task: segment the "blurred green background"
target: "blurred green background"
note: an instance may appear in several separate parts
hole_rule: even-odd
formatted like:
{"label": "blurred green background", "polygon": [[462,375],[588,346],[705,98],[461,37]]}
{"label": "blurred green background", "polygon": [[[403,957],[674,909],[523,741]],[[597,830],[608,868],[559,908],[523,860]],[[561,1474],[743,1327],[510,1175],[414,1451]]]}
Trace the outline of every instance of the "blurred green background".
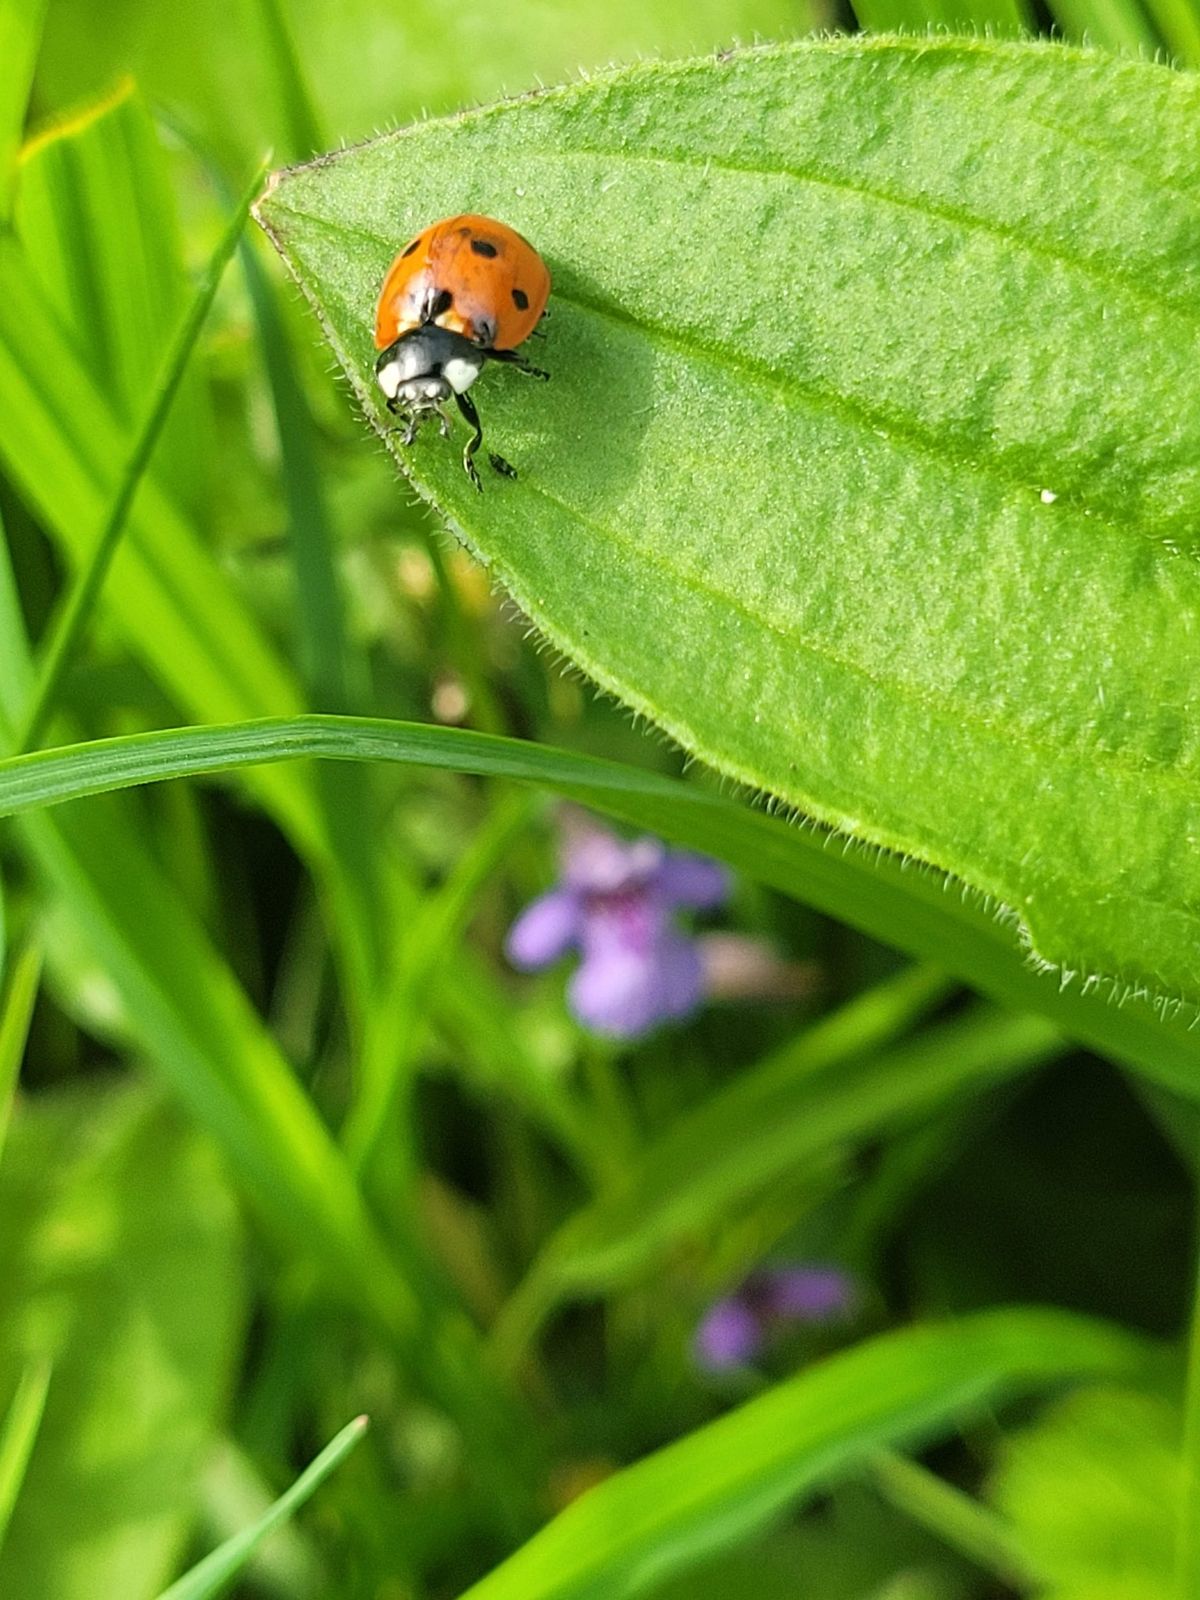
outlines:
{"label": "blurred green background", "polygon": [[[24,1064],[0,1164],[0,1406],[45,1394],[40,1428],[13,1404],[0,1453],[0,1593],[27,1600],[154,1596],[206,1548],[253,1520],[346,1419],[370,1412],[368,1438],[240,1579],[237,1595],[413,1600],[458,1595],[585,1488],[841,1347],[942,1314],[1031,1301],[1111,1319],[1160,1340],[1180,1336],[1190,1291],[1191,1113],[1025,1019],[1007,1017],[834,922],[743,882],[718,923],[777,964],[774,993],[721,999],[684,1024],[623,1047],[588,1036],[564,1006],[564,973],[518,978],[502,955],[506,928],[555,875],[556,808],[455,773],[289,768],[222,783],[171,783],[7,825],[4,840],[8,972],[0,1047],[0,1092]],[[191,288],[261,155],[286,163],[399,124],[630,60],[863,26],[1061,31],[1117,49],[1196,59],[1196,16],[1176,0],[1069,0],[1053,9],[872,0],[860,12],[766,0],[463,3],[51,0],[44,10],[18,0],[3,15],[16,82],[23,39],[33,70],[13,214],[0,256],[0,506],[11,562],[0,593],[0,703],[15,728],[31,681],[27,639],[42,640],[98,526]],[[677,773],[680,758],[542,654],[483,574],[444,541],[355,414],[311,319],[253,228],[219,290],[84,644],[69,664],[46,743],[307,709],[349,711],[502,732]],[[856,1469],[713,1561],[647,1594],[950,1600],[1036,1593],[1077,1599],[1164,1594],[1177,1483],[1178,1373],[1154,1359],[1052,1404],[978,1409],[915,1464],[915,1478],[864,1444]],[[764,1260],[835,1263],[857,1286],[847,1320],[784,1328],[753,1371],[705,1372],[691,1343],[704,1310]],[[343,1160],[333,1139],[370,1071],[392,1086],[379,1147]],[[635,1204],[608,1204],[632,1173]]]}

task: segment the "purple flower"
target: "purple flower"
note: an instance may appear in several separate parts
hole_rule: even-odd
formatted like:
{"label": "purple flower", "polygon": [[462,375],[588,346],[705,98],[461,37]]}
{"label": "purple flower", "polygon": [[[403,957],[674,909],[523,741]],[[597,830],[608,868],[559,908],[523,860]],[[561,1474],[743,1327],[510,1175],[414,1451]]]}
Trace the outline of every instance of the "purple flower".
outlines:
{"label": "purple flower", "polygon": [[846,1315],[854,1301],[854,1289],[849,1275],[832,1266],[798,1265],[760,1268],[746,1278],[735,1293],[715,1301],[698,1324],[694,1340],[696,1363],[710,1372],[719,1372],[746,1365],[758,1355],[769,1334],[792,1322],[825,1323]]}
{"label": "purple flower", "polygon": [[529,971],[547,966],[571,950],[581,951],[582,959],[568,986],[568,1003],[578,1019],[598,1033],[624,1038],[639,1036],[664,1020],[683,1018],[700,1004],[705,990],[704,967],[696,944],[675,925],[674,914],[679,909],[707,910],[722,904],[729,891],[729,876],[719,864],[697,854],[674,851],[650,836],[627,843],[590,822],[569,824],[565,830],[559,886],[531,903],[511,926],[505,950],[514,966]]}

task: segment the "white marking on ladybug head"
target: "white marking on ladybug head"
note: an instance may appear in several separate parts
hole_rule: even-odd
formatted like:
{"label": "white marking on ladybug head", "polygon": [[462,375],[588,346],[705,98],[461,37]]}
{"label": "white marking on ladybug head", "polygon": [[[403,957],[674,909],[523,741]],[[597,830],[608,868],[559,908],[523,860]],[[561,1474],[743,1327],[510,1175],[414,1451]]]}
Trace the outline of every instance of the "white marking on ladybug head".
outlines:
{"label": "white marking on ladybug head", "polygon": [[455,392],[461,394],[475,381],[482,369],[482,363],[457,355],[446,362],[443,369],[445,378]]}
{"label": "white marking on ladybug head", "polygon": [[377,369],[377,380],[380,388],[388,399],[395,399],[399,388],[402,377],[401,364],[394,360]]}

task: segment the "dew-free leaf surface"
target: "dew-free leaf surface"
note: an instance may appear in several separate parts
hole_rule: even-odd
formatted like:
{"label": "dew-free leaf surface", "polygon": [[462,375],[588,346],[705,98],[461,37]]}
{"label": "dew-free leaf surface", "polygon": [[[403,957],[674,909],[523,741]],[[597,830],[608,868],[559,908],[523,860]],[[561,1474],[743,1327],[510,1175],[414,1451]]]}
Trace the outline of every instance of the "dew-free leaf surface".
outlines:
{"label": "dew-free leaf surface", "polygon": [[476,390],[491,440],[521,471],[477,496],[435,428],[397,457],[551,641],[600,683],[714,766],[850,834],[934,864],[1014,908],[1046,961],[1167,992],[1200,997],[1200,727],[1193,688],[1200,672],[1200,364],[1197,360],[1200,211],[1195,192],[1200,83],[1164,68],[1045,45],[874,38],[775,47],[671,68],[656,65],[402,132],[279,176],[258,212],[309,297],[373,422],[387,420],[371,378],[373,298],[394,250],[423,223],[463,209],[498,214],[534,239],[553,271],[552,317],[536,358],[554,372],[547,387],[489,370]]}

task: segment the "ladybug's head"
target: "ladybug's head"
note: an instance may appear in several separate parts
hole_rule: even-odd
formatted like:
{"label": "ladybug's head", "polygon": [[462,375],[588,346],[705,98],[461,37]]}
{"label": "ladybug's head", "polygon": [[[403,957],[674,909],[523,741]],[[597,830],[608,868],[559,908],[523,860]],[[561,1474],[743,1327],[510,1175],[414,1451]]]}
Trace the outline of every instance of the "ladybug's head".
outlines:
{"label": "ladybug's head", "polygon": [[426,324],[404,333],[378,356],[375,368],[378,383],[388,400],[416,410],[431,409],[454,394],[461,394],[474,382],[482,368],[484,357],[479,347],[460,334],[434,324]]}

